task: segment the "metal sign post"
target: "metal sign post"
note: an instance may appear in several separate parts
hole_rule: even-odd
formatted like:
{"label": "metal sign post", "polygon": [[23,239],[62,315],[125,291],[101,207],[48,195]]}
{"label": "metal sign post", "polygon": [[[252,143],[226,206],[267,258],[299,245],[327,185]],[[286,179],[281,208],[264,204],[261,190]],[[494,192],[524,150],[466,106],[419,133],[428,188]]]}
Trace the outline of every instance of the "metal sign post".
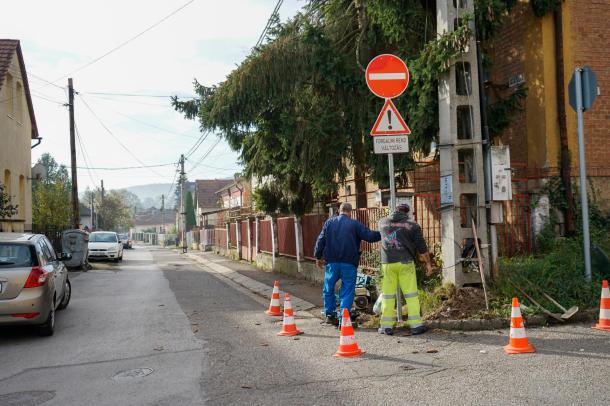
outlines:
{"label": "metal sign post", "polygon": [[396,208],[396,196],[395,181],[395,177],[393,176],[394,172],[394,162],[393,155],[391,152],[388,156],[388,166],[389,176],[390,198],[390,210],[395,212]]}
{"label": "metal sign post", "polygon": [[577,116],[577,125],[579,152],[579,166],[580,194],[582,215],[583,233],[583,243],[585,270],[586,281],[590,282],[592,276],[591,263],[588,199],[586,185],[586,168],[585,153],[583,113],[590,109],[597,95],[597,81],[594,73],[589,67],[583,68],[576,68],[568,87],[570,104],[576,112]]}
{"label": "metal sign post", "polygon": [[[379,154],[388,154],[388,164],[390,195],[389,207],[391,211],[396,211],[396,194],[393,153],[408,153],[408,139],[406,135],[411,134],[410,130],[391,100],[404,92],[408,85],[409,79],[409,71],[404,61],[394,55],[382,54],[372,59],[367,66],[365,78],[369,89],[377,96],[385,99],[384,105],[371,131],[371,135],[374,136],[374,153]],[[396,294],[396,304],[397,322],[402,323],[402,293],[399,284]]]}

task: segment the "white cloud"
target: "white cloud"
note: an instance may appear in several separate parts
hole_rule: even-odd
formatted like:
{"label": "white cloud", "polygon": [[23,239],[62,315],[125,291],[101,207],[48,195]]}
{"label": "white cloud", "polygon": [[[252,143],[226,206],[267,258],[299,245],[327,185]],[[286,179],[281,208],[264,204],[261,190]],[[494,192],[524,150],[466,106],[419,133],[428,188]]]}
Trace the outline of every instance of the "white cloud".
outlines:
{"label": "white cloud", "polygon": [[[200,134],[196,123],[187,121],[169,106],[168,100],[160,98],[122,98],[90,95],[86,92],[165,94],[193,95],[192,82],[194,78],[207,85],[218,83],[245,57],[258,38],[275,4],[276,0],[197,0],[186,8],[124,47],[73,75],[76,89],[121,142],[147,164],[173,162],[193,145]],[[23,0],[3,4],[3,16],[11,15],[15,18],[4,18],[0,28],[0,38],[20,38],[33,93],[61,102],[66,102],[65,90],[44,83],[32,75],[53,80],[73,71],[140,32],[183,4],[187,0],[107,0],[103,2],[76,0]],[[93,166],[104,167],[139,165],[100,125],[78,97],[75,104],[77,126]],[[48,151],[61,163],[69,163],[68,113],[66,108],[34,96],[34,106],[40,134],[44,137],[42,145],[33,150],[33,160]],[[123,171],[92,171],[96,184],[102,177],[108,189],[138,184],[171,182],[175,171],[172,167],[153,168],[161,177],[146,169]],[[237,155],[222,141],[188,178],[232,176],[238,167]],[[217,139],[211,134],[186,165],[190,168]],[[280,11],[283,19],[292,16],[302,4],[294,0],[286,0]],[[87,170],[79,170],[79,189],[93,185]],[[135,120],[194,137],[177,136],[139,123]],[[78,166],[85,166],[78,145]],[[66,78],[56,84],[66,86]]]}

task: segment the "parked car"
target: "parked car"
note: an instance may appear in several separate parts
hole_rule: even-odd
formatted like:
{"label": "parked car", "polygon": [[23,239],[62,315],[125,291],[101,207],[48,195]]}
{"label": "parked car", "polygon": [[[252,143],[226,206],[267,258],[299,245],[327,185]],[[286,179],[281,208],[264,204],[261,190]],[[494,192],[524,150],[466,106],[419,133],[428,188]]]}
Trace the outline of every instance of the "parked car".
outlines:
{"label": "parked car", "polygon": [[9,325],[36,325],[41,335],[50,336],[54,333],[55,323],[55,311],[66,308],[69,304],[72,292],[67,269],[63,262],[72,258],[70,254],[62,254],[58,257],[49,241],[44,235],[20,233],[0,233],[0,326]]}
{"label": "parked car", "polygon": [[98,231],[90,233],[89,237],[88,250],[88,259],[109,259],[115,262],[122,260],[123,256],[123,245],[120,241],[118,234],[116,232],[104,231]]}
{"label": "parked car", "polygon": [[132,249],[132,242],[128,234],[124,233],[120,234],[119,235],[120,240],[123,245],[123,248],[130,249]]}

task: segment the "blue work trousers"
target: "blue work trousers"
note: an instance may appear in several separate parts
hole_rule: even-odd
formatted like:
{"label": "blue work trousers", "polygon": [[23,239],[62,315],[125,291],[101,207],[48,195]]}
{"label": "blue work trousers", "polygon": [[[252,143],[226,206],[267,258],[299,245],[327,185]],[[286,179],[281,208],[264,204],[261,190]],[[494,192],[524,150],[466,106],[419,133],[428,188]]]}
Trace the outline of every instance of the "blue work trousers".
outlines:
{"label": "blue work trousers", "polygon": [[[326,316],[331,316],[337,312],[337,316],[340,320],[341,315],[340,313],[341,309],[346,308],[350,311],[353,303],[355,292],[355,287],[357,272],[356,266],[346,263],[328,263],[326,267],[323,291],[325,312]],[[339,295],[340,299],[340,306],[339,311],[336,310],[335,289],[335,285],[339,279],[342,281]]]}

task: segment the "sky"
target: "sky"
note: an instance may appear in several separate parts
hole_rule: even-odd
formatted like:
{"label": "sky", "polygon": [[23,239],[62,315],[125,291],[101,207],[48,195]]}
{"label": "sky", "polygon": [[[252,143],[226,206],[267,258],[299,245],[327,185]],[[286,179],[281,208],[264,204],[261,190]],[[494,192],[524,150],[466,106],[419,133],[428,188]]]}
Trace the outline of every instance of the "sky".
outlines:
{"label": "sky", "polygon": [[[32,164],[44,153],[49,153],[61,164],[70,165],[69,122],[67,103],[67,76],[72,77],[77,95],[75,99],[75,121],[79,138],[77,145],[77,167],[118,168],[148,165],[173,164],[196,143],[200,135],[198,123],[186,119],[172,108],[168,97],[117,96],[122,94],[165,96],[172,95],[193,96],[193,79],[207,86],[220,83],[248,54],[257,41],[278,0],[195,0],[169,18],[116,51],[89,65],[94,60],[138,34],[184,5],[189,0],[109,0],[101,1],[79,0],[20,0],[3,4],[0,38],[20,39],[26,66],[39,133],[43,138],[42,144],[32,150]],[[241,169],[236,154],[215,134],[210,134],[189,158],[185,166],[189,180],[230,177]],[[119,170],[78,169],[79,193],[103,180],[106,190],[151,183],[171,183],[175,176],[175,165]],[[293,16],[304,4],[302,0],[285,0],[281,5],[280,18],[284,20]]]}

